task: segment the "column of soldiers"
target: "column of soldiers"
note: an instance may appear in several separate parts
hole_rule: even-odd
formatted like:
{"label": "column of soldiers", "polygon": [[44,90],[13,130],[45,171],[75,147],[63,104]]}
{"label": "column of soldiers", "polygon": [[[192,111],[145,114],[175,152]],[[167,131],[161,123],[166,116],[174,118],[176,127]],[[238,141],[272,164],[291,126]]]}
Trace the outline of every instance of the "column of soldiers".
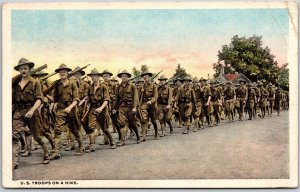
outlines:
{"label": "column of soldiers", "polygon": [[[169,134],[174,134],[174,125],[177,120],[178,128],[184,127],[183,134],[188,134],[190,130],[195,132],[204,128],[205,124],[209,127],[218,126],[222,119],[227,119],[230,123],[236,120],[242,121],[247,113],[250,121],[258,117],[265,118],[267,114],[271,116],[274,111],[279,115],[281,110],[288,110],[288,93],[273,85],[265,82],[251,83],[241,80],[239,85],[235,87],[231,82],[222,83],[214,80],[209,81],[203,78],[198,79],[189,77],[169,79],[163,75],[158,78],[158,84],[151,81],[152,73],[148,71],[143,72],[134,84],[130,79],[132,75],[125,70],[117,74],[121,81],[120,84],[113,78],[113,74],[107,70],[100,72],[95,68],[87,75],[91,80],[90,84],[83,80],[85,73],[84,68],[77,67],[73,70],[62,63],[55,71],[61,78],[49,85],[41,78],[49,75],[41,71],[31,74],[34,63],[22,58],[14,69],[20,72],[20,77],[12,82],[13,103],[13,168],[18,168],[19,142],[22,146],[21,155],[25,157],[31,155],[31,136],[42,147],[44,156],[42,163],[47,164],[52,160],[61,159],[61,147],[63,143],[62,132],[68,142],[65,151],[75,150],[75,155],[82,155],[86,152],[92,152],[96,151],[97,126],[99,126],[104,138],[105,143],[110,144],[112,149],[126,145],[128,134],[135,135],[137,144],[145,142],[150,129],[149,124],[154,128],[154,140],[165,136],[169,127]],[[118,140],[117,143],[109,129],[110,121],[114,132],[117,132]],[[88,146],[83,146],[84,133],[89,141]],[[77,141],[78,147],[74,146]],[[47,145],[49,141],[51,148]],[[99,80],[103,78],[103,83]],[[168,83],[172,81],[173,85]]]}

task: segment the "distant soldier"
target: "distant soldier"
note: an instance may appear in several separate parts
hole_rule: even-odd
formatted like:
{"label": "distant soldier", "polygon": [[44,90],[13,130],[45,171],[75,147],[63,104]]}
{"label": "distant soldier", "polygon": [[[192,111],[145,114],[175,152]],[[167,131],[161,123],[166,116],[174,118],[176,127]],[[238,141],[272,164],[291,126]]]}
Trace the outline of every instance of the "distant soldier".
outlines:
{"label": "distant soldier", "polygon": [[110,98],[108,87],[103,83],[100,83],[99,79],[101,75],[101,73],[99,73],[97,69],[94,69],[87,75],[90,76],[92,80],[92,84],[89,88],[86,94],[86,99],[90,105],[90,108],[87,120],[84,126],[85,130],[88,135],[90,140],[90,145],[86,148],[86,152],[91,152],[95,151],[95,131],[97,123],[99,123],[101,129],[104,134],[108,138],[111,145],[111,149],[115,149],[116,148],[116,144],[111,134],[108,129],[108,123],[107,119],[108,113],[108,105]]}
{"label": "distant soldier", "polygon": [[14,67],[15,70],[20,72],[21,76],[21,79],[13,83],[12,88],[12,103],[14,107],[13,122],[12,138],[13,148],[12,165],[13,169],[19,168],[18,167],[19,143],[22,132],[28,127],[35,140],[41,145],[44,153],[44,160],[41,162],[44,164],[48,164],[50,160],[49,155],[49,151],[41,133],[42,129],[42,124],[40,115],[37,109],[39,108],[42,103],[42,95],[40,82],[32,78],[29,74],[30,70],[34,67],[34,63],[27,60],[27,59],[21,58],[17,66]]}
{"label": "distant soldier", "polygon": [[201,120],[203,123],[201,124],[204,124],[204,115],[206,118],[206,122],[209,124],[207,125],[213,126],[211,125],[212,121],[211,118],[210,113],[213,113],[213,107],[214,106],[210,105],[211,95],[211,91],[209,86],[207,86],[207,80],[202,78],[201,77],[200,81],[202,89],[202,98],[203,96],[202,103],[202,111]]}
{"label": "distant soldier", "polygon": [[193,105],[194,103],[195,105],[195,95],[193,90],[189,84],[192,81],[190,77],[188,77],[184,79],[184,83],[183,87],[180,88],[176,96],[175,101],[175,106],[179,105],[179,114],[180,116],[183,120],[186,128],[183,134],[187,134],[189,132],[190,124],[190,116],[192,115]]}
{"label": "distant soldier", "polygon": [[210,116],[211,122],[210,127],[214,126],[212,125],[218,126],[220,122],[220,109],[219,111],[220,104],[220,100],[222,96],[221,90],[217,88],[217,86],[216,81],[211,81],[211,98],[210,103],[212,107],[213,105],[213,110],[210,114],[211,118]]}
{"label": "distant soldier", "polygon": [[203,129],[203,121],[200,121],[200,117],[202,112],[202,88],[200,83],[197,78],[198,77],[194,77],[192,82],[193,82],[192,90],[193,88],[195,95],[195,103],[193,108],[193,112],[194,124],[193,131],[196,132],[196,131],[197,126],[199,130],[202,129]]}
{"label": "distant soldier", "polygon": [[258,85],[260,89],[261,94],[260,101],[261,114],[261,118],[265,118],[267,103],[269,94],[266,88],[263,87],[263,83],[261,82],[259,82]]}
{"label": "distant soldier", "polygon": [[253,90],[253,86],[250,82],[248,85],[248,91],[247,106],[248,116],[249,114],[249,119],[247,120],[252,120],[252,119],[254,112],[254,106],[256,102],[256,93],[254,89]]}
{"label": "distant soldier", "polygon": [[280,114],[281,109],[281,105],[283,97],[283,93],[281,92],[281,88],[279,87],[278,86],[275,92],[275,99],[274,108],[277,112],[278,117]]}
{"label": "distant soldier", "polygon": [[271,82],[269,82],[268,86],[268,90],[269,94],[268,99],[269,102],[268,113],[271,117],[272,115],[274,106],[275,96],[275,89]]}
{"label": "distant soldier", "polygon": [[240,80],[240,82],[239,80],[240,84],[239,88],[236,91],[238,107],[239,119],[241,122],[243,117],[246,104],[248,91],[247,92],[246,81],[244,80]]}
{"label": "distant soldier", "polygon": [[60,158],[61,140],[61,134],[64,127],[67,126],[71,131],[74,135],[78,143],[78,148],[75,155],[84,155],[83,139],[80,130],[81,123],[80,122],[77,105],[79,103],[78,88],[75,82],[71,82],[68,78],[68,73],[72,70],[65,65],[66,64],[62,64],[54,71],[59,73],[60,78],[60,82],[54,89],[53,93],[53,97],[55,104],[56,108],[55,119],[56,119],[54,131],[55,133],[54,142],[55,140],[55,148],[50,158],[52,159],[56,159]]}
{"label": "distant soldier", "polygon": [[225,83],[218,81],[217,82],[217,89],[219,89],[219,91],[221,94],[221,98],[219,100],[219,111],[220,119],[223,120],[225,119],[224,106],[224,97]]}
{"label": "distant soldier", "polygon": [[150,81],[150,76],[151,78],[153,74],[147,71],[146,71],[141,74],[141,76],[144,80],[144,82],[143,86],[141,90],[139,102],[140,106],[140,113],[142,132],[142,139],[145,140],[146,138],[147,131],[149,119],[153,125],[155,132],[155,139],[158,139],[159,134],[158,133],[158,128],[156,120],[157,119],[156,115],[157,109],[157,100],[158,96],[157,87],[155,84]]}
{"label": "distant soldier", "polygon": [[175,108],[174,103],[175,105],[175,99],[177,94],[179,90],[182,86],[183,81],[182,79],[178,77],[179,78],[176,78],[174,82],[175,82],[175,87],[173,89],[173,104],[174,108],[173,111],[175,118],[178,122],[178,127],[181,128],[183,123],[181,117],[179,115],[179,109],[177,105]]}
{"label": "distant soldier", "polygon": [[228,122],[233,122],[234,116],[234,106],[236,98],[236,94],[231,82],[227,82],[226,85],[227,85],[224,91],[224,97],[225,107],[225,111],[227,115],[228,119]]}
{"label": "distant soldier", "polygon": [[259,111],[259,106],[261,94],[260,89],[258,88],[256,83],[254,81],[253,86],[253,88],[255,92],[256,97],[254,105],[254,109],[253,114],[254,120],[257,116]]}
{"label": "distant soldier", "polygon": [[136,115],[137,115],[137,109],[139,101],[138,100],[138,93],[135,85],[131,83],[129,79],[131,76],[131,74],[125,70],[118,74],[118,77],[122,79],[122,80],[121,84],[117,87],[116,98],[114,103],[113,104],[113,109],[112,113],[115,114],[117,113],[117,124],[115,124],[119,127],[121,135],[121,141],[116,145],[121,146],[125,145],[126,131],[126,129],[130,126],[133,131],[134,131],[137,138],[137,143],[140,143],[142,140],[139,135],[138,128],[138,123]]}
{"label": "distant soldier", "polygon": [[[78,66],[74,69],[74,71],[78,71],[74,74],[76,84],[78,87],[78,96],[80,101],[85,97],[85,93],[86,93],[89,87],[89,85],[86,81],[82,80],[82,76],[86,75],[84,74],[86,73],[82,70],[78,70],[81,68]],[[65,147],[65,151],[75,150],[75,138],[71,131],[68,129],[67,133],[68,133],[69,142],[68,146]],[[78,114],[79,118],[81,119],[83,115],[84,109],[86,107],[86,103],[83,105],[78,106]],[[80,128],[81,134],[83,134],[83,131],[81,125]]]}
{"label": "distant soldier", "polygon": [[158,93],[158,99],[157,99],[159,115],[159,119],[161,127],[162,134],[160,136],[164,137],[165,135],[166,124],[168,124],[170,128],[170,134],[174,133],[173,132],[173,128],[171,123],[172,113],[171,107],[172,103],[172,89],[167,85],[166,84],[167,78],[163,75],[157,80],[159,80]]}

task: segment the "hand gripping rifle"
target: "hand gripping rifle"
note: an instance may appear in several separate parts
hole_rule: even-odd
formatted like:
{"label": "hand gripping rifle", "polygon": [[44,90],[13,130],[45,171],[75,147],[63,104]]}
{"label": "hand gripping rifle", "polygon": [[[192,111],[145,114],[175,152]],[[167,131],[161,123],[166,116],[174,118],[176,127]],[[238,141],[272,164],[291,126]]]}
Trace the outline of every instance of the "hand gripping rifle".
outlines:
{"label": "hand gripping rifle", "polygon": [[[46,95],[50,93],[58,84],[60,81],[60,79],[59,79],[55,81],[48,87],[48,88],[43,91],[43,94]],[[68,74],[68,78],[72,77],[73,75],[79,71],[80,71],[88,67],[90,64],[89,64],[85,66],[81,68],[80,68],[77,70],[73,71]]]}
{"label": "hand gripping rifle", "polygon": [[[47,64],[45,64],[41,66],[33,69],[31,69],[30,74],[31,75],[36,73],[46,68],[47,68]],[[19,74],[15,76],[12,78],[12,84],[14,84],[20,80],[21,78],[21,74]]]}

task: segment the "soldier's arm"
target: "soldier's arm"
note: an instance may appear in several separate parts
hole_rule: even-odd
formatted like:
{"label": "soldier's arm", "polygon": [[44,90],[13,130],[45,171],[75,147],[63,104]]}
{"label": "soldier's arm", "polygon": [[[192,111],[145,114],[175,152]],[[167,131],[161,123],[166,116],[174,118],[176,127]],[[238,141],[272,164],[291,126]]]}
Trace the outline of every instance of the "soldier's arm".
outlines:
{"label": "soldier's arm", "polygon": [[168,88],[169,92],[168,99],[168,105],[171,105],[172,103],[172,90],[169,86]]}
{"label": "soldier's arm", "polygon": [[152,85],[154,86],[154,93],[152,94],[154,94],[151,100],[150,99],[151,104],[155,103],[156,102],[158,97],[158,93],[157,86],[156,85]]}
{"label": "soldier's arm", "polygon": [[136,86],[132,84],[133,87],[132,88],[134,93],[134,97],[133,108],[136,109],[138,105],[139,99],[138,92]]}
{"label": "soldier's arm", "polygon": [[71,85],[73,96],[73,100],[71,104],[71,106],[70,104],[67,108],[71,109],[78,104],[80,100],[79,99],[78,90],[78,86],[74,83],[72,83],[72,87]]}
{"label": "soldier's arm", "polygon": [[209,105],[211,98],[211,91],[209,87],[207,87],[208,93],[208,100],[207,105]]}
{"label": "soldier's arm", "polygon": [[234,96],[234,100],[236,100],[236,92],[233,88]]}
{"label": "soldier's arm", "polygon": [[104,101],[100,108],[101,108],[102,111],[106,106],[107,106],[110,99],[108,88],[106,85],[103,85],[103,92],[104,100],[102,101]]}
{"label": "soldier's arm", "polygon": [[112,103],[112,109],[115,110],[116,110],[117,106],[118,106],[119,98],[119,91],[117,90],[119,90],[118,86],[116,86],[115,99]]}
{"label": "soldier's arm", "polygon": [[34,112],[37,108],[39,108],[42,103],[43,99],[42,101],[43,97],[41,87],[40,81],[36,81],[35,91],[34,89],[36,99],[35,103],[31,110]]}

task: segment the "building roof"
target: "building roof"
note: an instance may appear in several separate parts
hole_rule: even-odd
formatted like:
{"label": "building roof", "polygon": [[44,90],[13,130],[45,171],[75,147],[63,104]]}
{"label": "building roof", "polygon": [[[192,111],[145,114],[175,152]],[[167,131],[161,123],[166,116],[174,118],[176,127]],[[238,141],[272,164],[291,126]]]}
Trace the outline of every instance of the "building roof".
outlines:
{"label": "building roof", "polygon": [[232,81],[236,80],[239,76],[239,74],[225,74],[223,75],[227,80]]}

